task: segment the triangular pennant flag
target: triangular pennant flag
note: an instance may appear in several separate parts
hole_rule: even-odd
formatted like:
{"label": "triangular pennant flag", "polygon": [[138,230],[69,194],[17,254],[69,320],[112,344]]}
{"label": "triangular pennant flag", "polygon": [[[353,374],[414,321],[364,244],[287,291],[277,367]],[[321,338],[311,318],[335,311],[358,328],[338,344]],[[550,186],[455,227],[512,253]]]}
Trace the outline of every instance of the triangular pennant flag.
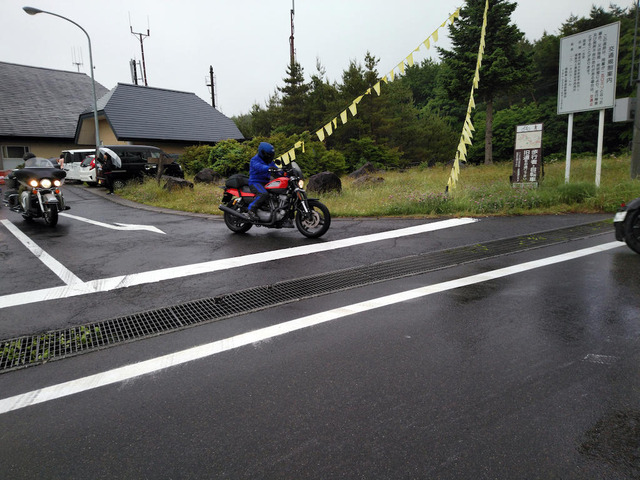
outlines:
{"label": "triangular pennant flag", "polygon": [[371,88],[368,88],[366,92],[365,91],[365,95],[370,95],[371,93]]}
{"label": "triangular pennant flag", "polygon": [[316,134],[321,142],[324,141],[325,138],[324,131],[325,130],[321,129],[317,131]]}
{"label": "triangular pennant flag", "polygon": [[286,153],[282,155],[282,162],[286,165],[290,163],[289,156],[289,152],[286,152]]}
{"label": "triangular pennant flag", "polygon": [[469,106],[472,108],[476,108],[476,107],[473,95],[472,95],[469,100]]}
{"label": "triangular pennant flag", "polygon": [[362,99],[364,95],[362,95],[360,96],[355,99],[353,103],[358,104]]}
{"label": "triangular pennant flag", "polygon": [[387,79],[387,75],[385,75],[382,79],[384,82],[388,84],[389,82],[388,77]]}
{"label": "triangular pennant flag", "polygon": [[337,117],[336,117],[332,120],[333,126],[334,129],[338,127]]}
{"label": "triangular pennant flag", "polygon": [[394,80],[394,70],[393,70],[389,72],[390,81],[393,82]]}
{"label": "triangular pennant flag", "polygon": [[348,119],[347,110],[343,110],[345,111],[341,112],[340,117],[343,125],[347,123]]}
{"label": "triangular pennant flag", "polygon": [[430,40],[428,37],[423,43],[426,47],[428,50],[430,47]]}
{"label": "triangular pennant flag", "polygon": [[380,89],[380,81],[373,86],[374,91],[376,92],[378,96],[381,94]]}
{"label": "triangular pennant flag", "polygon": [[292,148],[288,153],[289,156],[291,161],[294,161],[296,159],[295,148]]}
{"label": "triangular pennant flag", "polygon": [[332,123],[330,122],[324,126],[325,131],[326,131],[328,136],[332,135],[333,132],[332,127]]}
{"label": "triangular pennant flag", "polygon": [[400,69],[401,74],[404,74],[405,72],[405,67],[404,62],[400,62],[402,63],[398,64],[398,68]]}
{"label": "triangular pennant flag", "polygon": [[432,36],[435,43],[436,42],[438,41],[438,30],[437,29],[433,32]]}
{"label": "triangular pennant flag", "polygon": [[413,53],[410,53],[408,57],[406,59],[409,66],[412,67],[414,66],[414,62]]}
{"label": "triangular pennant flag", "polygon": [[355,102],[348,107],[353,117],[357,115],[357,107]]}

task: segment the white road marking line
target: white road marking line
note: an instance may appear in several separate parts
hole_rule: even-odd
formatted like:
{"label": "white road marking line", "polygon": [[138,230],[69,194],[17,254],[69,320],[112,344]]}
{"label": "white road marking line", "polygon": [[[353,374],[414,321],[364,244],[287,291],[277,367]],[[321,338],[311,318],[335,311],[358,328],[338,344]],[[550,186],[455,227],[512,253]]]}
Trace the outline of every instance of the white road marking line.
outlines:
{"label": "white road marking line", "polygon": [[266,252],[182,266],[166,268],[145,272],[89,281],[84,283],[84,288],[80,288],[75,284],[71,285],[75,288],[57,287],[0,296],[0,309],[15,306],[55,299],[66,298],[91,293],[106,292],[117,289],[146,284],[224,270],[287,258],[344,248],[372,242],[419,234],[473,223],[478,220],[471,218],[460,218],[429,223],[401,229],[393,230],[323,243],[318,243]]}
{"label": "white road marking line", "polygon": [[82,217],[77,216],[66,213],[60,213],[60,215],[83,222],[97,226],[110,229],[124,231],[148,231],[156,233],[164,234],[166,233],[154,226],[146,225],[140,225],[117,223],[113,224],[109,224]]}
{"label": "white road marking line", "polygon": [[437,284],[422,287],[314,314],[235,336],[148,360],[21,394],[0,400],[0,414],[2,414],[109,385],[197,360],[203,359],[223,352],[270,339],[295,331],[307,328],[355,314],[420,298],[433,294],[500,278],[606,251],[624,245],[618,241],[520,264]]}
{"label": "white road marking line", "polygon": [[52,271],[67,285],[73,285],[82,284],[85,283],[76,276],[59,262],[47,253],[12,223],[7,220],[1,220],[2,224],[28,249],[47,267]]}

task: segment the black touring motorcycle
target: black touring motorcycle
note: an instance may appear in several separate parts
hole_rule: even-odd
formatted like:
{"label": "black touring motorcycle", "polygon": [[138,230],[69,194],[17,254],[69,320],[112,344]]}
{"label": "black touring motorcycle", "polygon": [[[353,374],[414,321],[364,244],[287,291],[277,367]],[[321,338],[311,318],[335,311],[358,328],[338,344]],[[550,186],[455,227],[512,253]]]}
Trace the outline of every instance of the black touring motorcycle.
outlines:
{"label": "black touring motorcycle", "polygon": [[59,168],[55,168],[51,162],[44,158],[34,157],[25,161],[24,168],[14,170],[6,178],[13,187],[6,190],[3,196],[3,204],[13,211],[21,214],[25,220],[31,220],[35,218],[43,218],[45,224],[54,227],[58,221],[58,212],[70,209],[65,205],[63,195],[60,188],[67,173]]}
{"label": "black touring motorcycle", "polygon": [[224,213],[225,223],[230,230],[237,233],[247,232],[253,225],[270,228],[293,228],[294,223],[300,233],[310,238],[319,238],[328,231],[331,221],[330,212],[326,206],[316,199],[309,199],[304,189],[303,173],[297,163],[294,161],[281,166],[280,170],[272,169],[272,175],[280,171],[284,172],[282,176],[277,176],[264,186],[268,193],[268,198],[257,211],[257,219],[252,219],[248,214],[248,206],[254,200],[255,194],[250,191],[247,175],[233,175],[226,180],[222,202],[219,207]]}

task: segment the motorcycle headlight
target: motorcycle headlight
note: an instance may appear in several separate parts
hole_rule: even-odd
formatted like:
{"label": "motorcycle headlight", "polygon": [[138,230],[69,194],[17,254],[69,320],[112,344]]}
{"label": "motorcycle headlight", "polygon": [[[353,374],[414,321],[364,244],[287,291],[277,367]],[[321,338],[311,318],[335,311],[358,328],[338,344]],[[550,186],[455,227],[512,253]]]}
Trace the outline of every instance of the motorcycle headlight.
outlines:
{"label": "motorcycle headlight", "polygon": [[51,187],[52,183],[50,179],[44,178],[46,179],[42,179],[40,183],[43,188],[47,189]]}
{"label": "motorcycle headlight", "polygon": [[57,180],[54,180],[53,184],[55,184],[53,185],[57,187],[61,186],[61,181],[56,179]]}
{"label": "motorcycle headlight", "polygon": [[38,186],[38,184],[37,180],[33,179],[35,180],[30,180],[29,183],[30,186],[34,187],[34,188]]}
{"label": "motorcycle headlight", "polygon": [[304,186],[304,182],[301,178],[298,182],[298,186],[301,190]]}

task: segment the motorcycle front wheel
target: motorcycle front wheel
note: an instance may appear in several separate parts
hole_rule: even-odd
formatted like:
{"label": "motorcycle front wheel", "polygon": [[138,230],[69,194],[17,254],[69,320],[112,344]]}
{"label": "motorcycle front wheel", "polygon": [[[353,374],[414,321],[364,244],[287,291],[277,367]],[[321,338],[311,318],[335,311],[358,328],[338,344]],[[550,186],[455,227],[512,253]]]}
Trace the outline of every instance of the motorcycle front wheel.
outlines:
{"label": "motorcycle front wheel", "polygon": [[628,213],[628,217],[625,221],[624,229],[625,233],[625,241],[628,246],[635,252],[640,254],[640,208]]}
{"label": "motorcycle front wheel", "polygon": [[[248,231],[252,227],[252,223],[244,221],[240,218],[225,211],[223,215],[225,223],[228,228],[235,233],[244,233]],[[227,205],[231,208],[234,208],[230,205]]]}
{"label": "motorcycle front wheel", "polygon": [[58,211],[56,205],[44,205],[43,219],[45,224],[51,227],[55,227],[58,222]]}
{"label": "motorcycle front wheel", "polygon": [[300,209],[296,212],[295,223],[298,230],[304,235],[309,238],[319,238],[327,232],[330,226],[331,220],[331,216],[327,206],[316,200],[308,200],[310,212],[307,214]]}

